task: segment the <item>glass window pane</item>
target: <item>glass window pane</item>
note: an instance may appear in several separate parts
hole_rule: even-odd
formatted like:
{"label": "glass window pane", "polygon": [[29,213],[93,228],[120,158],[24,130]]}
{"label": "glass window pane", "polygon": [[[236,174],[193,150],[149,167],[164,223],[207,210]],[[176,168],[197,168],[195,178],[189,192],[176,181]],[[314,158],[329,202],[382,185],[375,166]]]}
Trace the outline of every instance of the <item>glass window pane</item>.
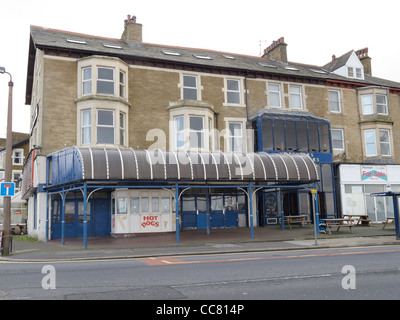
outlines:
{"label": "glass window pane", "polygon": [[152,197],[152,212],[159,212],[159,198],[157,197]]}
{"label": "glass window pane", "polygon": [[104,125],[113,126],[113,111],[103,110],[98,110],[98,125]]}
{"label": "glass window pane", "polygon": [[239,91],[239,81],[237,80],[227,80],[227,89],[231,91]]}
{"label": "glass window pane", "polygon": [[268,119],[262,119],[262,150],[264,151],[273,150],[273,132],[272,121]]}
{"label": "glass window pane", "polygon": [[361,100],[362,98],[362,105],[363,115],[366,115],[373,114],[373,108],[372,95],[368,94],[369,95],[362,95]]}
{"label": "glass window pane", "polygon": [[100,143],[109,144],[114,144],[114,128],[106,127],[97,127],[97,143],[102,144]]}
{"label": "glass window pane", "polygon": [[286,135],[286,150],[290,150],[289,151],[297,149],[296,140],[296,134],[295,123],[292,121],[286,121],[286,127],[285,125]]}
{"label": "glass window pane", "polygon": [[168,197],[164,197],[162,198],[161,199],[161,212],[164,213],[170,213],[170,198]]}
{"label": "glass window pane", "polygon": [[184,87],[189,87],[196,88],[197,86],[197,78],[196,76],[192,76],[184,75],[183,78],[183,83]]}
{"label": "glass window pane", "polygon": [[365,134],[366,150],[367,156],[375,156],[377,153],[376,145],[376,141],[375,130],[365,130],[364,133]]}
{"label": "glass window pane", "polygon": [[141,211],[142,213],[149,212],[149,198],[147,197],[142,197],[141,200]]}
{"label": "glass window pane", "polygon": [[84,68],[83,71],[83,80],[88,80],[92,78],[92,69],[90,68]]}
{"label": "glass window pane", "polygon": [[183,93],[184,94],[183,99],[188,100],[197,100],[197,89],[194,89],[184,88]]}
{"label": "glass window pane", "polygon": [[127,212],[127,199],[125,198],[117,198],[117,214],[126,214]]}
{"label": "glass window pane", "polygon": [[333,112],[340,112],[340,96],[338,91],[329,91],[329,98],[330,110]]}
{"label": "glass window pane", "polygon": [[139,213],[139,198],[137,197],[131,197],[130,200],[130,213]]}
{"label": "glass window pane", "polygon": [[110,94],[114,94],[114,84],[113,82],[97,81],[97,93]]}
{"label": "glass window pane", "polygon": [[191,117],[190,118],[190,129],[193,130],[203,130],[203,117],[199,117],[193,116]]}
{"label": "glass window pane", "polygon": [[114,70],[109,68],[98,68],[98,79],[110,80],[113,81],[114,79]]}
{"label": "glass window pane", "polygon": [[229,103],[236,104],[240,104],[240,93],[238,92],[227,92],[227,102]]}

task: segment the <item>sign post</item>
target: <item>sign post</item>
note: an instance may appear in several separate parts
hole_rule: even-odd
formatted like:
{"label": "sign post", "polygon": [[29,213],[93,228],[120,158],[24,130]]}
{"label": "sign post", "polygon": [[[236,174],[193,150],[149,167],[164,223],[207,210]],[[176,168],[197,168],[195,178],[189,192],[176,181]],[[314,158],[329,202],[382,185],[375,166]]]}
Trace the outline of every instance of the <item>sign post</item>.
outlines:
{"label": "sign post", "polygon": [[400,192],[396,192],[388,191],[389,192],[376,193],[372,193],[371,195],[372,197],[385,196],[392,196],[393,200],[393,205],[395,222],[396,238],[396,240],[400,240],[400,229],[399,214],[398,197],[400,196]]}
{"label": "sign post", "polygon": [[11,197],[15,195],[15,183],[11,182],[4,182],[0,183],[0,196],[9,197]]}

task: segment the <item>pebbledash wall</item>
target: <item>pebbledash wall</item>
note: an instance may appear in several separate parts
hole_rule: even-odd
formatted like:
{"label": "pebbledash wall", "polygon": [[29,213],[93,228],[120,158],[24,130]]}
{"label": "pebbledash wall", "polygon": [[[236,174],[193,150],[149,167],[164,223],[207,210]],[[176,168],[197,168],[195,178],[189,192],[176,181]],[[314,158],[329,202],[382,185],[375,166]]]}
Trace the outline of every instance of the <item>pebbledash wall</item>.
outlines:
{"label": "pebbledash wall", "polygon": [[386,218],[394,216],[393,209],[393,201],[391,197],[371,197],[370,194],[375,193],[391,191],[400,191],[400,166],[396,165],[353,164],[341,164],[339,167],[340,191],[342,202],[342,214],[355,214],[353,215],[367,214],[372,222],[385,221]]}

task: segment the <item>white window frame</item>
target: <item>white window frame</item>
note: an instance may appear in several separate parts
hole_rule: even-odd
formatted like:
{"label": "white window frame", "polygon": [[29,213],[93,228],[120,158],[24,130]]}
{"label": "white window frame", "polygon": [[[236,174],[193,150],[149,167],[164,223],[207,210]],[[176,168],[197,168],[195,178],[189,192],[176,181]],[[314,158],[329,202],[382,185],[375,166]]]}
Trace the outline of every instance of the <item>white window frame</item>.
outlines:
{"label": "white window frame", "polygon": [[[302,86],[298,85],[289,85],[290,107],[291,109],[298,110],[302,110],[304,109],[303,102],[303,90]],[[300,107],[293,107],[293,103],[295,96],[297,101],[298,99],[300,103]],[[292,89],[296,89],[295,88],[299,90],[298,92],[293,92]]]}
{"label": "white window frame", "polygon": [[120,70],[119,71],[119,96],[122,98],[126,98],[126,94],[125,90],[126,86],[126,73],[124,71]]}
{"label": "white window frame", "polygon": [[[267,83],[268,101],[268,106],[271,107],[278,108],[282,108],[281,89],[281,84],[277,83]],[[275,97],[276,95],[279,102],[279,105],[272,105],[272,101],[271,96],[273,96],[274,95]],[[278,90],[274,90],[270,87],[272,86],[277,86],[278,88]]]}
{"label": "white window frame", "polygon": [[[189,145],[191,149],[204,149],[205,147],[205,117],[200,115],[189,115]],[[202,129],[200,130],[196,130],[192,129],[190,122],[191,122],[191,118],[200,118],[202,121]],[[192,134],[196,134],[197,137],[200,133],[201,138],[201,142],[197,141],[197,144],[195,145],[191,143],[195,143],[194,142],[192,138]]]}
{"label": "white window frame", "polygon": [[[115,110],[107,109],[102,109],[98,108],[100,109],[96,109],[96,119],[97,117],[96,126],[96,140],[97,144],[115,144],[116,137],[115,126]],[[104,142],[99,142],[99,137],[98,130],[102,128],[113,128],[113,141],[112,143]],[[99,111],[111,112],[112,113],[113,121],[112,119],[113,123],[114,124],[110,125],[99,124]]]}
{"label": "white window frame", "polygon": [[[173,118],[174,124],[173,122],[174,128],[174,138],[175,148],[177,149],[184,148],[185,146],[185,119],[184,115],[178,115]],[[178,126],[178,124],[181,120],[183,124],[183,128],[179,129]],[[178,142],[182,140],[182,144]]]}
{"label": "white window frame", "polygon": [[[229,148],[228,150],[232,152],[238,152],[242,153],[243,151],[243,144],[244,146],[243,139],[243,123],[239,121],[229,121],[228,124],[229,139],[228,144]],[[231,128],[231,124],[240,125],[240,127],[239,131],[240,135],[235,135],[235,132],[232,132]],[[239,150],[235,150],[235,146],[238,144],[234,141],[239,141]]]}
{"label": "white window frame", "polygon": [[[333,150],[338,150],[343,151],[345,149],[344,146],[344,130],[342,129],[336,129],[332,128],[332,146]],[[337,139],[335,140],[334,139],[334,132],[340,133],[341,137],[340,140]],[[335,148],[334,143],[334,141],[338,141],[340,141],[341,145],[341,147],[337,148]]]}
{"label": "white window frame", "polygon": [[[390,130],[384,129],[379,129],[378,134],[379,132],[379,142],[380,146],[381,156],[386,156],[390,157],[391,155],[391,145]],[[382,146],[383,144],[388,146],[389,153],[387,154],[383,154],[382,151]],[[381,138],[381,132],[385,132],[387,135],[388,141],[382,141]]]}
{"label": "white window frame", "polygon": [[[24,164],[24,149],[13,149],[12,160],[12,165],[21,166]],[[20,153],[20,156],[17,156],[16,153]],[[17,162],[16,159],[19,159]]]}
{"label": "white window frame", "polygon": [[[328,95],[330,111],[332,113],[341,113],[341,95],[340,91],[336,90],[329,90]],[[331,97],[332,94],[335,94],[337,98],[337,101],[333,100]],[[336,109],[337,107],[337,111]]]}
{"label": "white window frame", "polygon": [[[16,183],[15,184],[15,189],[18,190],[19,190],[19,184],[18,182],[21,177],[22,179],[22,170],[12,170],[12,182]],[[18,179],[17,180],[16,175],[18,175]]]}
{"label": "white window frame", "polygon": [[[226,79],[225,80],[226,94],[226,98],[225,100],[227,105],[242,105],[241,81],[239,79],[235,79],[230,78]],[[229,89],[229,82],[235,82],[237,85],[238,89],[236,90]],[[238,99],[238,101],[231,101],[229,100],[230,96],[230,94],[234,94]]]}
{"label": "white window frame", "polygon": [[[374,129],[366,129],[368,130],[364,130],[365,148],[365,153],[367,157],[370,157],[377,156],[377,149],[376,130]],[[368,145],[370,145],[374,147],[374,152],[370,153],[368,153]],[[369,141],[367,135],[370,134],[371,134],[371,137]]]}
{"label": "white window frame", "polygon": [[[193,101],[202,100],[200,99],[199,90],[199,78],[197,75],[189,74],[183,74],[182,77],[182,99],[185,100],[195,100]],[[185,86],[185,77],[189,77],[194,78],[196,83],[194,87],[192,86]],[[195,91],[196,95],[196,99],[187,98],[187,95],[185,98],[185,90],[188,90]]]}
{"label": "white window frame", "polygon": [[[82,69],[82,96],[87,95],[91,95],[92,93],[93,87],[92,89],[93,71],[92,67],[85,67],[83,68]],[[84,73],[85,75],[85,70],[90,70],[90,78],[86,79],[85,78]],[[88,84],[87,88],[88,88],[90,92],[86,92],[85,94],[85,84]]]}
{"label": "white window frame", "polygon": [[[97,76],[96,87],[97,85],[96,92],[97,94],[106,95],[110,95],[115,96],[115,68],[111,67],[101,66],[97,66]],[[99,82],[110,83],[112,83],[113,92],[111,93],[103,92],[99,92]],[[112,70],[112,79],[113,80],[100,78],[99,73],[99,69]]]}
{"label": "white window frame", "polygon": [[[373,94],[365,94],[361,95],[362,113],[364,115],[370,115],[374,114],[374,113]],[[366,101],[367,98],[371,99],[369,100],[371,101]]]}
{"label": "white window frame", "polygon": [[[376,94],[375,96],[376,106],[377,114],[388,115],[388,110],[387,95],[381,94]],[[378,103],[378,97],[383,97],[384,99],[384,103]],[[384,112],[379,112],[379,107],[383,107],[384,108]]]}
{"label": "white window frame", "polygon": [[119,114],[119,145],[124,146],[125,146],[126,136],[126,113],[120,111]]}
{"label": "white window frame", "polygon": [[[87,145],[92,143],[92,110],[90,109],[85,109],[81,110],[81,144],[83,145]],[[89,113],[89,123],[85,125],[84,122],[84,113],[87,112]],[[89,131],[89,141],[85,141],[84,136],[85,129]]]}

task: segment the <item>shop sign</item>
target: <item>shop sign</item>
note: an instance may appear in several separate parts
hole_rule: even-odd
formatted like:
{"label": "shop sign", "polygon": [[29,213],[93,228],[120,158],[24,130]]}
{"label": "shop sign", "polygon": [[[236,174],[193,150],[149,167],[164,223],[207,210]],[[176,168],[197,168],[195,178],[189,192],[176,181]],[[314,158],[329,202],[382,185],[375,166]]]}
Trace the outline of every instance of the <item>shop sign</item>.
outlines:
{"label": "shop sign", "polygon": [[386,166],[361,166],[361,175],[362,181],[367,181],[365,180],[372,181],[387,181],[387,179]]}
{"label": "shop sign", "polygon": [[142,228],[147,229],[159,228],[160,224],[159,216],[157,215],[143,215],[141,224]]}

